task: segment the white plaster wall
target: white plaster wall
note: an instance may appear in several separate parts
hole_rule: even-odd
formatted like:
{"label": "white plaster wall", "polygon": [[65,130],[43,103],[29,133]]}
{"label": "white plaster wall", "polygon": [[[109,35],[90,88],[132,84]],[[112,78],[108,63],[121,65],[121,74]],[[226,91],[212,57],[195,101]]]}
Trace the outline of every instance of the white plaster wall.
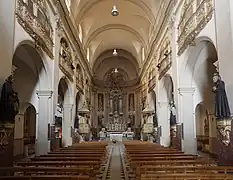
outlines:
{"label": "white plaster wall", "polygon": [[220,74],[225,82],[226,90],[228,96],[229,104],[232,111],[233,107],[233,84],[231,72],[232,72],[233,63],[232,59],[233,55],[233,47],[232,20],[233,15],[232,14],[232,1],[230,0],[218,1],[220,0],[214,0],[215,6],[215,17],[216,29],[217,47],[219,62],[220,70]]}
{"label": "white plaster wall", "polygon": [[14,39],[14,35],[15,27],[14,29],[15,23],[15,5],[16,1],[14,0],[1,0],[0,3],[0,50],[1,58],[0,63],[1,61],[0,72],[0,87],[4,82],[7,76],[9,76],[11,72],[11,65],[13,54]]}

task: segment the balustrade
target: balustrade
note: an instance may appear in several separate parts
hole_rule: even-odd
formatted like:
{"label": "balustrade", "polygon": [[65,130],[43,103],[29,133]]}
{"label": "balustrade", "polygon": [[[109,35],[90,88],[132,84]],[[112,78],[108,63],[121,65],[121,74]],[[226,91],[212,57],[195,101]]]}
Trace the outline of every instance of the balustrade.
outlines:
{"label": "balustrade", "polygon": [[[24,29],[35,41],[37,46],[42,48],[47,54],[50,58],[53,58],[53,39],[52,41],[53,35],[53,30],[51,25],[48,19],[45,15],[44,9],[41,8],[41,5],[35,2],[29,1],[33,4],[27,4],[22,0],[17,0],[16,17],[19,23]],[[42,17],[44,17],[44,20],[42,20]],[[41,14],[40,16],[38,15]]]}
{"label": "balustrade", "polygon": [[196,1],[186,1],[184,6],[179,25],[178,26],[178,32],[179,36],[178,39],[178,47],[179,47],[178,51],[178,55],[181,55],[185,50],[188,46],[194,44],[194,41],[196,37],[211,19],[213,15],[213,11],[214,9],[212,0],[198,0]]}

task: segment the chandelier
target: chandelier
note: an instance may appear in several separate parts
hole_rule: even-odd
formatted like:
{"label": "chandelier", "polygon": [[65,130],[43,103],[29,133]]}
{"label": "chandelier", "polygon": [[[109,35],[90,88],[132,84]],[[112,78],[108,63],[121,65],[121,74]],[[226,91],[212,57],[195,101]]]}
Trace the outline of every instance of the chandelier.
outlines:
{"label": "chandelier", "polygon": [[114,49],[112,54],[114,55],[112,56],[117,56],[118,54],[116,49]]}
{"label": "chandelier", "polygon": [[116,0],[114,6],[113,4],[112,13],[111,11],[112,16],[118,16],[119,14],[116,4]]}

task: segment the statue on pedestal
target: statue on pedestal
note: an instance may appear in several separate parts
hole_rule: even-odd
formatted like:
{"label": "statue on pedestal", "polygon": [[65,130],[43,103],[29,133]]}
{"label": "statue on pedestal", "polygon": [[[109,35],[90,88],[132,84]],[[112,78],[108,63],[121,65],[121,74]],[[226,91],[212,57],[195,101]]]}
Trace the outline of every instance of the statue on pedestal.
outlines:
{"label": "statue on pedestal", "polygon": [[213,80],[213,91],[216,95],[215,102],[215,112],[216,120],[226,119],[230,118],[231,114],[229,106],[228,101],[227,95],[225,89],[225,84],[223,80],[222,82],[220,75],[218,73],[214,73]]}
{"label": "statue on pedestal", "polygon": [[1,122],[14,123],[15,117],[18,113],[19,111],[19,103],[18,94],[14,91],[12,85],[13,87],[14,78],[13,80],[13,75],[10,75],[6,80],[6,81],[3,85],[1,94],[0,105],[0,120]]}
{"label": "statue on pedestal", "polygon": [[100,132],[99,131],[99,136],[101,141],[106,139],[106,133],[105,128],[102,128]]}
{"label": "statue on pedestal", "polygon": [[212,89],[216,96],[215,99],[215,115],[217,122],[217,127],[220,137],[221,142],[226,146],[228,146],[230,143],[231,125],[232,121],[230,109],[229,107],[227,95],[225,89],[225,84],[223,80],[222,82],[220,75],[217,73],[215,73],[213,77],[213,87]]}

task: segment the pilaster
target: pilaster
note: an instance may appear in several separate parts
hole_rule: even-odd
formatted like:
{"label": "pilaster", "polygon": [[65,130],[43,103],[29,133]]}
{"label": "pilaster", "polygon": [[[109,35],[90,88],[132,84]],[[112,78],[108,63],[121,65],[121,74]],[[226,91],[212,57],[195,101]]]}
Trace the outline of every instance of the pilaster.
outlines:
{"label": "pilaster", "polygon": [[166,147],[169,147],[170,145],[170,127],[169,110],[169,103],[167,102],[158,102],[157,105],[158,124],[158,126],[161,126],[161,133],[160,140],[160,144]]}
{"label": "pilaster", "polygon": [[72,120],[72,116],[73,104],[65,104],[63,105],[64,111],[64,115],[62,125],[62,137],[63,145],[66,147],[72,145],[71,126],[72,127],[74,127],[74,121]]}
{"label": "pilaster", "polygon": [[36,155],[40,155],[47,154],[50,149],[50,142],[48,139],[48,134],[49,128],[48,130],[48,125],[50,122],[50,117],[51,113],[50,111],[51,103],[52,103],[51,99],[53,92],[54,91],[48,90],[43,90],[41,91],[37,91],[38,99],[39,99],[38,118],[37,122],[38,122],[37,130],[36,145]]}
{"label": "pilaster", "polygon": [[180,122],[183,123],[183,136],[184,136],[182,140],[182,150],[186,153],[193,154],[197,154],[197,144],[195,134],[195,124],[193,100],[194,97],[193,97],[195,90],[195,88],[189,87],[187,88],[180,88],[178,89],[179,93],[180,105],[181,111],[180,109],[180,114],[179,119],[180,117]]}

